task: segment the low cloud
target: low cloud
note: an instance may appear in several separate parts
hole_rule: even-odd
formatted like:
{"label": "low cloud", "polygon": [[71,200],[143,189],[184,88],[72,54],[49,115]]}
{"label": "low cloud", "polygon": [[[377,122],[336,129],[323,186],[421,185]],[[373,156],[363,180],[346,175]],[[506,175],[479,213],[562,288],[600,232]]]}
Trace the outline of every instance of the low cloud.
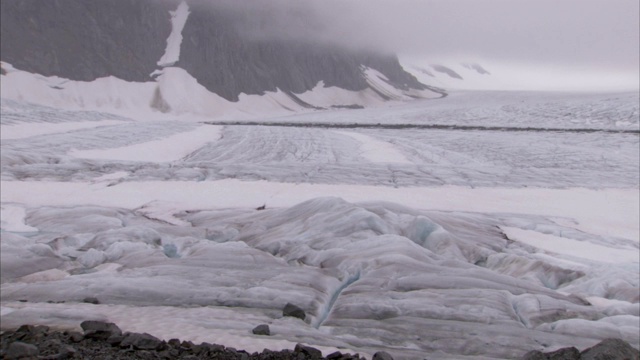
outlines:
{"label": "low cloud", "polygon": [[264,38],[332,44],[346,47],[398,53],[414,57],[435,58],[481,58],[513,62],[568,66],[579,68],[602,68],[637,71],[640,60],[639,5],[637,0],[400,0],[268,0],[224,1],[212,0],[211,4],[234,10],[245,19],[237,24],[244,34],[258,40]]}

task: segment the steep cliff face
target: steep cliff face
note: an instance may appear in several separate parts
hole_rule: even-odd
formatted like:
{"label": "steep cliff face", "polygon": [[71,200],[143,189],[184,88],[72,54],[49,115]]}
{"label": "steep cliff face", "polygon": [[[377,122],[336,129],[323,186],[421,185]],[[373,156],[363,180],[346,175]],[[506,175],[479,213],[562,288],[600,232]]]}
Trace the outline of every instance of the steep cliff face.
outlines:
{"label": "steep cliff face", "polygon": [[[127,0],[105,1],[63,0],[7,0],[1,2],[1,60],[9,63],[19,69],[50,76],[54,75],[74,80],[89,81],[110,75],[129,81],[152,81],[150,74],[159,68],[158,60],[163,56],[172,27],[170,14],[180,3],[175,0]],[[322,80],[326,86],[334,86],[353,91],[364,90],[370,86],[362,70],[366,67],[375,69],[385,76],[388,83],[401,90],[415,89],[422,90],[427,88],[402,69],[394,55],[381,55],[331,46],[278,39],[258,39],[247,37],[241,30],[244,23],[252,22],[249,15],[207,2],[188,0],[189,15],[181,34],[180,59],[173,65],[184,69],[208,90],[228,100],[237,101],[239,94],[261,94],[279,89],[287,93],[299,94],[313,88]]]}
{"label": "steep cliff face", "polygon": [[1,59],[20,69],[48,76],[54,75],[74,80],[88,81],[111,75],[129,81],[150,81],[149,74],[157,67],[156,63],[165,50],[166,39],[171,30],[168,11],[175,8],[175,1],[149,1],[127,0],[105,1],[61,0],[10,0],[1,2]]}
{"label": "steep cliff face", "polygon": [[397,86],[407,86],[419,89],[426,88],[402,69],[395,56],[360,52],[332,46],[274,39],[249,39],[238,30],[238,26],[252,21],[245,16],[224,8],[196,2],[191,4],[192,12],[183,31],[182,55],[178,66],[185,69],[207,88],[228,99],[235,100],[239,93],[260,94],[266,91],[274,91],[278,88],[286,92],[301,93],[314,87],[321,80],[327,86],[336,86],[344,89],[357,91],[367,88],[367,81],[362,75],[361,66],[368,66],[378,70]]}

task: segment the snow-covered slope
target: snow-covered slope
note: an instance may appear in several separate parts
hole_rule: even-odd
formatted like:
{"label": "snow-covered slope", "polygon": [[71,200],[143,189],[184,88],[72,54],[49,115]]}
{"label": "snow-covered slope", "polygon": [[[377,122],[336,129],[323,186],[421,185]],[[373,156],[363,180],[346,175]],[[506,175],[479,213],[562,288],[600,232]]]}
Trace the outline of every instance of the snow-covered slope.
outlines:
{"label": "snow-covered slope", "polygon": [[154,78],[146,82],[128,82],[112,76],[87,82],[33,74],[15,69],[11,64],[1,63],[6,74],[1,76],[2,98],[67,109],[107,110],[124,114],[139,113],[141,118],[157,112],[175,115],[188,114],[210,118],[250,118],[288,114],[298,112],[336,107],[352,107],[379,106],[389,100],[409,100],[419,96],[423,98],[442,96],[429,90],[402,90],[389,85],[385,77],[375,70],[365,68],[361,70],[371,84],[369,88],[358,91],[347,90],[336,87],[325,87],[321,81],[312,89],[300,94],[287,93],[280,90],[259,95],[240,94],[237,101],[229,101],[208,90],[203,86],[184,69],[176,67],[166,67],[153,73]]}

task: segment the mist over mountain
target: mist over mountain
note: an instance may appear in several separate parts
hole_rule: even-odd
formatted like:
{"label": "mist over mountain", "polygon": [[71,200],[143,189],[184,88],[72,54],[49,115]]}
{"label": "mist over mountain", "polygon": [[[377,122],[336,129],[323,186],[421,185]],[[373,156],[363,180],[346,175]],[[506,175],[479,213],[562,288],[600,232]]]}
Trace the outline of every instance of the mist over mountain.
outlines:
{"label": "mist over mountain", "polygon": [[[261,28],[270,28],[265,16],[241,6],[233,6],[228,2],[196,1],[186,1],[188,8],[179,46],[179,59],[171,65],[184,69],[207,89],[228,100],[237,101],[239,94],[262,94],[266,91],[282,90],[286,93],[300,93],[313,89],[321,80],[326,87],[334,86],[348,90],[357,91],[369,88],[363,69],[371,68],[380,72],[388,83],[399,89],[414,89],[423,90],[427,88],[401,67],[395,55],[319,42],[310,43],[279,37],[255,37]],[[73,80],[90,81],[110,75],[128,81],[143,82],[152,81],[150,74],[167,64],[158,65],[167,45],[167,39],[172,33],[172,18],[169,13],[175,11],[181,2],[173,0],[125,0],[116,2],[69,0],[45,1],[2,1],[2,30],[1,59],[19,69],[48,76],[57,76]],[[301,10],[295,21],[313,23],[313,14]]]}
{"label": "mist over mountain", "polygon": [[[534,358],[586,359],[603,342],[624,348],[637,360],[640,341],[640,106],[638,88],[638,3],[631,0],[28,0],[0,0],[0,358],[17,358],[19,350],[39,358],[126,358],[155,356],[177,358],[276,359],[275,351],[309,359],[460,360]],[[66,333],[46,339],[44,325]],[[107,340],[92,347],[95,337]]]}

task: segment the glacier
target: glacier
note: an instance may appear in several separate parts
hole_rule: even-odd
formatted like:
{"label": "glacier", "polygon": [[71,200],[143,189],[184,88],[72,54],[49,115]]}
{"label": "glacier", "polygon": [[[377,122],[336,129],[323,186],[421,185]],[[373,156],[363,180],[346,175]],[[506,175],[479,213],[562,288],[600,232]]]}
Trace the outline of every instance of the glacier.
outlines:
{"label": "glacier", "polygon": [[[637,93],[563,93],[458,91],[444,98],[409,101],[404,98],[357,110],[334,109],[274,112],[260,120],[280,126],[253,125],[271,95],[266,94],[243,110],[211,117],[186,112],[175,94],[164,93],[171,110],[164,113],[147,107],[157,83],[150,83],[146,97],[137,103],[100,102],[94,90],[69,97],[48,85],[54,80],[15,72],[3,76],[1,158],[0,309],[3,329],[29,323],[75,330],[83,319],[115,321],[124,331],[147,332],[159,337],[215,342],[252,351],[293,347],[298,341],[328,352],[337,349],[368,355],[384,349],[398,359],[480,359],[517,357],[532,349],[548,351],[566,346],[589,347],[608,337],[622,338],[638,348],[640,307],[639,130]],[[523,131],[359,127],[343,128],[335,124],[519,126]],[[16,74],[37,82],[44,90],[30,98],[18,88],[4,92]],[[290,301],[307,311],[307,321],[281,317],[282,307]],[[303,101],[341,96],[319,85]],[[257,338],[250,330],[262,322],[270,325],[272,336]],[[129,84],[109,79],[110,93],[132,91]],[[106,80],[89,83],[63,83],[69,88],[94,89]],[[187,76],[180,70],[166,66],[164,75]],[[296,127],[305,123],[324,123],[326,127]],[[97,297],[99,304],[82,303],[86,297]],[[237,122],[208,126],[204,121]]]}

